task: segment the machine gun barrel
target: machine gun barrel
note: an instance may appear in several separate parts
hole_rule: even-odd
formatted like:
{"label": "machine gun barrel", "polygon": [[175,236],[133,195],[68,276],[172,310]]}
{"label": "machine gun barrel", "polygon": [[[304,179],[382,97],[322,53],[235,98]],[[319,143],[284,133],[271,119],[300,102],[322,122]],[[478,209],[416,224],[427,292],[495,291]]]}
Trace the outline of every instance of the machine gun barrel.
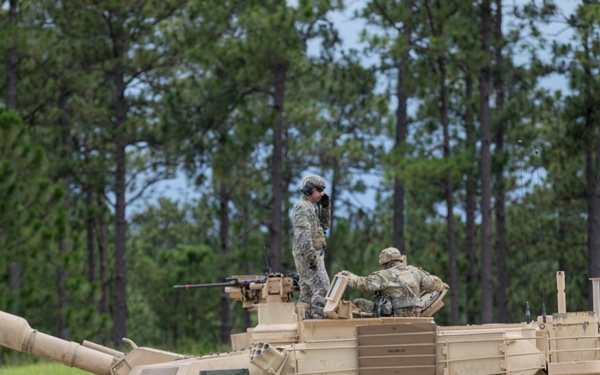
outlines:
{"label": "machine gun barrel", "polygon": [[182,289],[201,288],[224,287],[249,287],[253,284],[264,284],[268,278],[255,275],[244,275],[242,276],[236,276],[226,277],[224,282],[197,284],[189,284],[173,285],[173,289]]}
{"label": "machine gun barrel", "polygon": [[192,284],[174,285],[173,288],[176,289],[183,289],[202,288],[223,287],[233,287],[241,285],[237,282],[233,281],[228,281],[230,282],[211,283],[203,284]]}

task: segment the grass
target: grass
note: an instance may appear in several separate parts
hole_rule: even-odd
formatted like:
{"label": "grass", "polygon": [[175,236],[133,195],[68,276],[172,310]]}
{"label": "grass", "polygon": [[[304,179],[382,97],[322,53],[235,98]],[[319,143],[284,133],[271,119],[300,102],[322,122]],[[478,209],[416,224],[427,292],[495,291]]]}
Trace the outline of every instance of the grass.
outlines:
{"label": "grass", "polygon": [[88,375],[91,373],[78,369],[69,367],[59,363],[52,363],[48,362],[46,363],[40,363],[23,366],[0,367],[0,375]]}

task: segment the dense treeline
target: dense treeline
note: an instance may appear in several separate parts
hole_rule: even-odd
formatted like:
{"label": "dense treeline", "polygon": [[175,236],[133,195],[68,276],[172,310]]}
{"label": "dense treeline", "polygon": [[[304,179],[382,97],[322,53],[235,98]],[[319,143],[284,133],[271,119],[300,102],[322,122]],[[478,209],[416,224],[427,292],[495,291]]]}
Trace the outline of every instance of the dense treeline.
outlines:
{"label": "dense treeline", "polygon": [[[436,316],[438,324],[455,324],[524,321],[526,301],[532,306],[532,315],[555,311],[555,271],[566,271],[569,310],[589,310],[589,277],[600,277],[600,116],[595,100],[600,93],[600,1],[582,0],[572,11],[550,1],[514,3],[500,0],[366,0],[359,2],[336,0],[223,0],[218,3],[199,0],[3,1],[0,51],[5,57],[0,76],[0,247],[0,309],[26,317],[34,327],[66,339],[89,340],[117,347],[126,336],[146,346],[204,351],[228,342],[229,333],[242,331],[255,320],[215,289],[174,292],[172,284],[217,282],[232,274],[263,274],[265,252],[274,271],[294,272],[289,211],[299,195],[299,181],[309,172],[326,177],[333,212],[326,261],[330,275],[345,268],[364,275],[376,269],[379,250],[392,245],[406,253],[410,262],[442,277],[451,287],[445,306]],[[346,46],[339,14],[350,14],[361,34],[358,45]],[[176,176],[188,177],[190,196],[157,188],[158,183]],[[552,80],[565,80],[562,90],[547,87]]]}

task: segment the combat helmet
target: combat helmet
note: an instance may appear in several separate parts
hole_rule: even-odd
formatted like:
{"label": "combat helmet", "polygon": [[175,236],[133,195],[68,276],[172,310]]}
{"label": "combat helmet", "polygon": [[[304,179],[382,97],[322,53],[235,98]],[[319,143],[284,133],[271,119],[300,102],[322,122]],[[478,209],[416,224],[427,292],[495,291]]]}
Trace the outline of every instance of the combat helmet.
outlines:
{"label": "combat helmet", "polygon": [[326,184],[323,178],[317,175],[312,174],[305,177],[303,179],[301,183],[301,190],[304,194],[309,195],[313,194],[312,193],[312,189],[316,187],[320,188],[325,189],[326,185]]}
{"label": "combat helmet", "polygon": [[379,256],[379,264],[382,265],[392,261],[401,261],[402,259],[402,255],[400,251],[396,248],[390,247],[381,251],[380,255]]}

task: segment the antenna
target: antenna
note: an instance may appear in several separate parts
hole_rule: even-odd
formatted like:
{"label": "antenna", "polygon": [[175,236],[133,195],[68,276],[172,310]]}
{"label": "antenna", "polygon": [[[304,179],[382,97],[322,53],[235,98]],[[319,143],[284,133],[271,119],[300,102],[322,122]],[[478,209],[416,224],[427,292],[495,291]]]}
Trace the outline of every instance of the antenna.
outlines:
{"label": "antenna", "polygon": [[265,262],[266,270],[266,274],[270,274],[272,272],[269,255],[269,248],[268,246],[264,246],[263,249]]}

